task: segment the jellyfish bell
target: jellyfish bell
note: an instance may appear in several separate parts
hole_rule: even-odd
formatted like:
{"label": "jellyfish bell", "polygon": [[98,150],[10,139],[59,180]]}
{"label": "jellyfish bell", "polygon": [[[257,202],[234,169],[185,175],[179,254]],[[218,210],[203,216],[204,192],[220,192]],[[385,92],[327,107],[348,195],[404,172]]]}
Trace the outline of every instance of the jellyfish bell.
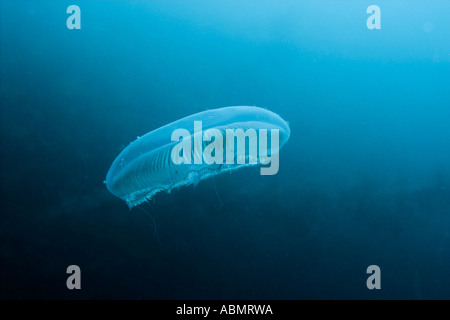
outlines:
{"label": "jellyfish bell", "polygon": [[227,107],[200,112],[178,120],[154,130],[135,140],[119,154],[113,162],[107,174],[105,182],[109,191],[126,202],[130,208],[150,199],[156,194],[162,191],[170,192],[173,188],[195,184],[202,180],[227,172],[250,166],[261,165],[261,174],[276,174],[278,170],[278,152],[290,137],[290,130],[286,121],[276,114],[266,109],[257,107],[241,106],[239,107]]}

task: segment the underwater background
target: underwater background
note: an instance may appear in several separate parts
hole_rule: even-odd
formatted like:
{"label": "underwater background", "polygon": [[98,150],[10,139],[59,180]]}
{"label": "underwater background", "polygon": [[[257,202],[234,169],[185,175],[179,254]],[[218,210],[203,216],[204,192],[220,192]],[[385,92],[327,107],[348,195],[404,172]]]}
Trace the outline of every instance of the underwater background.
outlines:
{"label": "underwater background", "polygon": [[[0,299],[450,299],[450,40],[450,1],[57,1],[1,0],[0,74],[1,78],[0,151]],[[150,203],[130,211],[124,202],[108,192],[103,182],[111,163],[121,150],[137,137],[168,123],[203,110],[238,105],[266,107],[290,123],[291,137],[280,153],[279,172],[273,176],[261,176],[257,168],[246,168],[167,193],[160,193]],[[74,264],[81,268],[81,290],[66,289],[67,267]],[[368,30],[366,7],[374,4],[381,8],[381,30]],[[78,5],[81,10],[81,30],[69,30],[66,25],[68,5]],[[378,265],[381,270],[381,290],[366,288],[368,265]]]}

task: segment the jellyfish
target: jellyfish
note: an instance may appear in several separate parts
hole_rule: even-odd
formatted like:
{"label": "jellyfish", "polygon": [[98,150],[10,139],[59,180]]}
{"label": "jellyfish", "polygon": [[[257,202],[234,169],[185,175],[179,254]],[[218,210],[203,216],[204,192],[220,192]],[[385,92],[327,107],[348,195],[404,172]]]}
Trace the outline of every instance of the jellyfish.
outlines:
{"label": "jellyfish", "polygon": [[114,160],[107,174],[105,182],[107,189],[113,194],[123,200],[131,208],[149,200],[161,191],[171,192],[175,188],[195,184],[204,179],[235,170],[251,166],[261,166],[261,175],[278,173],[278,153],[290,137],[290,129],[288,123],[275,113],[263,108],[248,106],[232,106],[200,112],[175,121],[150,132],[130,143]]}

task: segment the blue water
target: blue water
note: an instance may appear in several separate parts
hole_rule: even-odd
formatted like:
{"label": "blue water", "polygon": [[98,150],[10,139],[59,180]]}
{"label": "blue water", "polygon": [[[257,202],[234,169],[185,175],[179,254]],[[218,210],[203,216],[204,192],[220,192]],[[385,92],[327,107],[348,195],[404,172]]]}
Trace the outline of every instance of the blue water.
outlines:
{"label": "blue water", "polygon": [[[141,299],[450,299],[450,42],[449,1],[17,1],[1,1],[0,200],[0,299],[116,298]],[[280,153],[279,172],[273,176],[261,176],[256,168],[248,168],[201,182],[197,185],[157,195],[151,203],[130,212],[125,203],[108,192],[103,182],[111,162],[130,141],[167,123],[203,110],[235,105],[254,105],[271,109],[289,122],[291,137]],[[66,289],[66,267],[75,264],[81,268],[81,290]],[[367,7],[375,3],[381,8],[381,30],[370,30],[366,27]],[[81,8],[81,30],[68,30],[66,8],[73,3]],[[381,290],[366,288],[368,265],[378,265],[381,270]]]}

